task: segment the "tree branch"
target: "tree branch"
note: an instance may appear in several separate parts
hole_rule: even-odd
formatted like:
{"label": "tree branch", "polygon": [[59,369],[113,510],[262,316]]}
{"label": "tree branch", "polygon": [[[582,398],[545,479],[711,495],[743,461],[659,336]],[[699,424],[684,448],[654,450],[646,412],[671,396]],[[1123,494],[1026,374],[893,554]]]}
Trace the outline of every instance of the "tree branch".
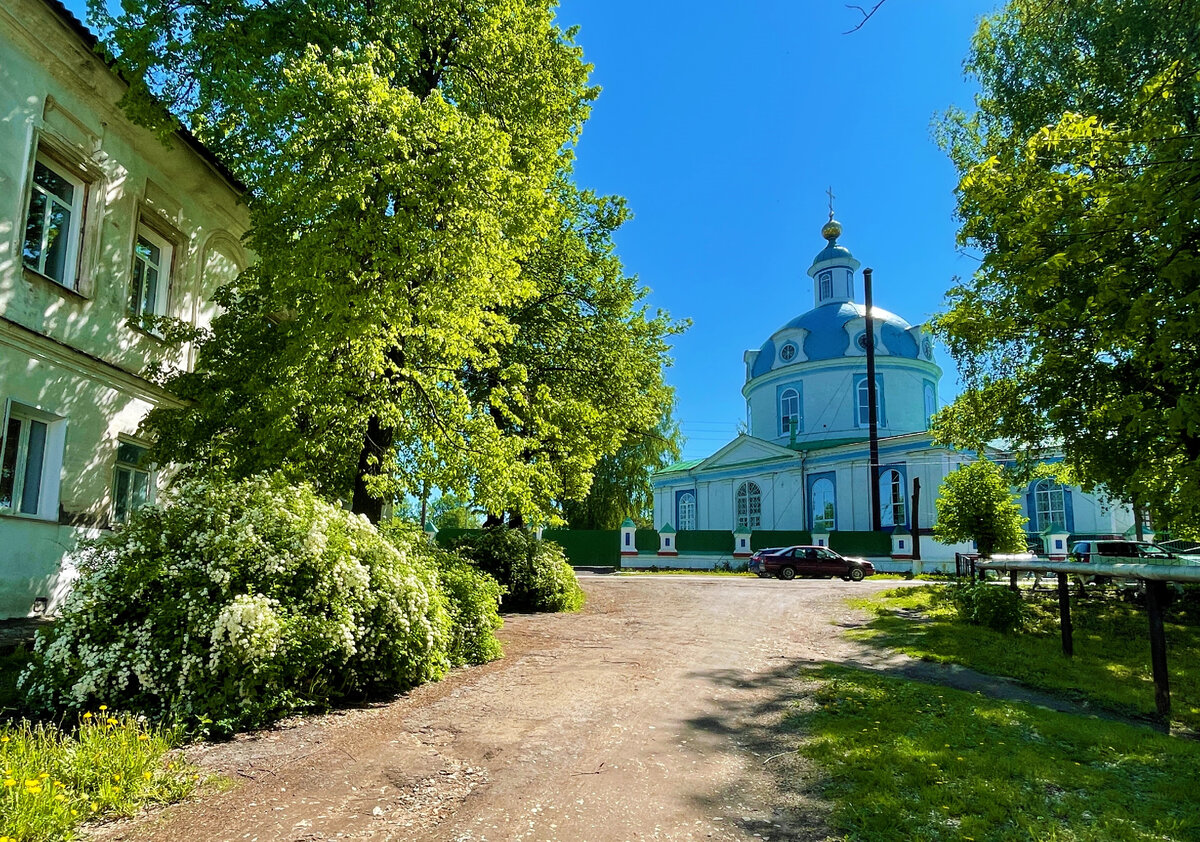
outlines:
{"label": "tree branch", "polygon": [[859,23],[851,29],[844,32],[843,35],[851,34],[862,28],[867,22],[878,10],[886,0],[880,0],[868,11],[861,6],[849,4],[846,4],[846,8],[858,10],[863,16]]}

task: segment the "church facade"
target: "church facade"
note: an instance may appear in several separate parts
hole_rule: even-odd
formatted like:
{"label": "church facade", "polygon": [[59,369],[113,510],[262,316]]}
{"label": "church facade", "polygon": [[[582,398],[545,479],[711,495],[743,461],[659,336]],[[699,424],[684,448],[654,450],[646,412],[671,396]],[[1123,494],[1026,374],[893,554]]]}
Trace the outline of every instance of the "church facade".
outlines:
{"label": "church facade", "polygon": [[[878,473],[872,478],[869,460],[869,389],[866,361],[866,307],[855,300],[858,260],[838,241],[843,227],[831,217],[821,232],[827,241],[807,272],[813,281],[814,307],[780,326],[758,349],[745,352],[746,378],[742,391],[747,403],[747,431],[705,459],[677,463],[657,473],[654,479],[654,527],[693,530],[871,531],[870,483],[879,485],[880,527],[888,532],[930,528],[935,522],[935,499],[945,475],[976,455],[933,444],[929,421],[938,408],[941,369],[934,360],[934,339],[924,325],[911,325],[900,316],[872,307],[879,456]],[[1026,530],[1036,535],[1055,522],[1074,535],[1120,534],[1132,526],[1132,513],[1102,497],[1043,478],[1018,492],[1028,519]],[[930,559],[953,557],[954,549],[923,538],[923,556]],[[914,483],[921,489],[914,502]]]}

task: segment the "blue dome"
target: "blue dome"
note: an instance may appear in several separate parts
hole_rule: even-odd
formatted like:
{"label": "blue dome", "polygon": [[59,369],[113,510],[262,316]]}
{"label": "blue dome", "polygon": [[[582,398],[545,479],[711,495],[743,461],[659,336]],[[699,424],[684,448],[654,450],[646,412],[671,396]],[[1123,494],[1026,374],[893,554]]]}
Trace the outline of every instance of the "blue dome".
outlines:
{"label": "blue dome", "polygon": [[817,254],[813,261],[814,264],[829,260],[838,259],[844,261],[854,259],[850,251],[844,246],[837,244],[836,241],[827,245],[821,252]]}
{"label": "blue dome", "polygon": [[[846,354],[848,341],[853,341],[855,337],[848,337],[844,325],[865,316],[865,306],[849,302],[834,302],[808,311],[790,321],[779,329],[797,328],[807,330],[807,335],[804,341],[804,352],[809,362],[842,358]],[[919,355],[918,344],[909,332],[912,326],[902,318],[878,307],[874,307],[874,316],[883,344],[890,352],[890,356],[917,359]],[[762,347],[751,372],[751,378],[770,372],[775,361],[775,343],[769,339]]]}

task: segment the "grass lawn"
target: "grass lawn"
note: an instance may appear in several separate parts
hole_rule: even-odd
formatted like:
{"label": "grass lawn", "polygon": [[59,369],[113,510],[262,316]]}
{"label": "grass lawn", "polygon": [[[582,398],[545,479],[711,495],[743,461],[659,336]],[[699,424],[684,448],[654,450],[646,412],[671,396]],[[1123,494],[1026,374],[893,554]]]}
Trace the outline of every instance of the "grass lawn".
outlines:
{"label": "grass lawn", "polygon": [[801,751],[823,768],[822,791],[835,804],[830,820],[835,829],[854,842],[932,842],[936,840],[979,842],[1134,842],[1182,842],[1200,839],[1200,814],[1195,805],[1196,770],[1200,767],[1200,743],[1162,735],[1150,729],[1054,712],[1021,704],[990,700],[979,695],[838,666],[814,669],[819,684],[816,709],[789,714],[787,726],[809,735]]}
{"label": "grass lawn", "polygon": [[[1027,619],[1021,632],[1005,634],[956,622],[953,607],[942,598],[946,585],[885,590],[869,598],[852,601],[854,605],[874,611],[876,616],[859,634],[871,641],[926,660],[956,663],[990,674],[1008,676],[1035,687],[1133,714],[1150,716],[1155,713],[1146,609],[1121,601],[1114,596],[1090,595],[1082,600],[1072,595],[1072,619],[1074,627],[1074,658],[1062,656],[1057,599],[1053,592],[1024,593]],[[1166,610],[1165,625],[1173,720],[1195,730],[1200,730],[1200,603],[1193,592],[1188,600],[1181,600]]]}

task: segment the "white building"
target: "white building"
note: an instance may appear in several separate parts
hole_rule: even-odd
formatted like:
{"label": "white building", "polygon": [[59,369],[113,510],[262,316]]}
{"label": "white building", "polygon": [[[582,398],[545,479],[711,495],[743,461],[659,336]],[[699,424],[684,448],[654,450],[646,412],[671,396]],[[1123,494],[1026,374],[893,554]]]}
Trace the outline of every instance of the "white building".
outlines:
{"label": "white building", "polygon": [[[739,530],[861,532],[873,530],[869,483],[879,483],[881,530],[912,529],[915,513],[922,534],[935,522],[935,499],[944,476],[974,455],[934,445],[928,432],[930,419],[939,405],[940,368],[934,360],[933,339],[925,328],[875,306],[873,310],[880,471],[872,480],[869,469],[869,391],[866,368],[866,308],[856,301],[856,272],[861,264],[838,240],[843,228],[832,216],[821,232],[828,242],[807,271],[814,283],[814,307],[781,326],[756,350],[745,352],[746,378],[742,391],[747,403],[747,431],[705,459],[678,463],[655,474],[654,525],[660,529],[669,525],[681,530]],[[1029,520],[1026,531],[1037,535],[1052,522],[1063,524],[1070,533],[1084,535],[1122,533],[1132,525],[1132,513],[1097,496],[1043,479],[1019,491]],[[953,549],[922,538],[922,556],[927,559],[953,557]],[[916,513],[912,507],[914,480],[921,490]]]}
{"label": "white building", "polygon": [[247,265],[240,238],[249,224],[236,182],[191,136],[176,134],[168,148],[148,131],[130,123],[117,105],[127,86],[95,51],[96,39],[57,0],[8,0],[0,6],[0,412],[0,617],[22,616],[52,606],[71,578],[63,562],[79,538],[123,520],[131,509],[154,499],[160,479],[143,458],[146,442],[138,437],[139,424],[151,408],[176,400],[146,377],[151,365],[192,366],[195,348],[164,343],[150,318],[166,316],[205,326],[214,314],[211,294]]}

